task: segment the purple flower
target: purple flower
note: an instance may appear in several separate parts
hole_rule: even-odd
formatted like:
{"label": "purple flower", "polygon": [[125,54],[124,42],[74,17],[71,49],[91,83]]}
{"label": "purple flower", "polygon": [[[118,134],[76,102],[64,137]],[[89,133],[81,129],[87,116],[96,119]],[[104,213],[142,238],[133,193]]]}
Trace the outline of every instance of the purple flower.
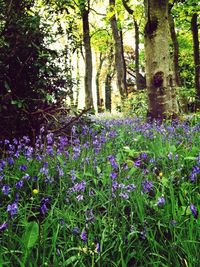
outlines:
{"label": "purple flower", "polygon": [[164,206],[165,202],[165,198],[163,197],[159,197],[157,203],[158,206]]}
{"label": "purple flower", "polygon": [[48,175],[48,170],[45,166],[41,168],[40,171],[41,174]]}
{"label": "purple flower", "polygon": [[18,208],[18,206],[16,202],[14,202],[14,203],[10,205],[10,203],[7,207],[7,212],[9,212],[12,217],[14,215],[17,214]]}
{"label": "purple flower", "polygon": [[8,164],[12,166],[13,164],[14,166],[14,161],[12,157],[11,157],[7,159]]}
{"label": "purple flower", "polygon": [[72,234],[75,235],[79,234],[80,230],[77,226],[72,229]]}
{"label": "purple flower", "polygon": [[45,215],[48,211],[48,209],[46,205],[49,203],[49,198],[43,198],[41,201],[40,211],[42,215]]}
{"label": "purple flower", "polygon": [[93,222],[95,219],[93,212],[93,209],[87,209],[86,212],[86,221],[89,222]]}
{"label": "purple flower", "polygon": [[14,185],[18,188],[16,189],[19,189],[23,187],[23,180],[21,180],[19,181]]}
{"label": "purple flower", "polygon": [[192,182],[196,182],[195,181],[197,177],[197,174],[200,173],[200,168],[197,166],[193,166],[192,172],[190,173],[189,178]]}
{"label": "purple flower", "polygon": [[110,178],[113,180],[115,180],[118,175],[118,173],[116,172],[111,172],[110,174]]}
{"label": "purple flower", "polygon": [[142,160],[138,159],[134,161],[134,165],[137,167],[140,167],[141,163],[141,161]]}
{"label": "purple flower", "polygon": [[20,165],[19,168],[20,171],[26,171],[27,170],[27,166],[23,164],[24,165]]}
{"label": "purple flower", "polygon": [[8,224],[9,223],[5,222],[4,223],[0,225],[0,232],[6,230],[8,226]]}
{"label": "purple flower", "polygon": [[195,204],[190,204],[190,209],[195,219],[199,218],[198,217],[198,213],[197,208],[193,205]]}
{"label": "purple flower", "polygon": [[30,175],[29,174],[25,174],[22,178],[25,180],[29,180],[30,179]]}
{"label": "purple flower", "polygon": [[126,193],[121,192],[119,195],[121,198],[125,199],[129,199],[129,195]]}
{"label": "purple flower", "polygon": [[59,174],[60,177],[64,176],[64,172],[62,168],[59,166],[57,166],[57,170]]}
{"label": "purple flower", "polygon": [[110,162],[112,167],[114,167],[112,168],[117,170],[118,169],[118,165],[116,161],[114,156],[113,155],[109,155],[107,158]]}
{"label": "purple flower", "polygon": [[142,191],[143,193],[147,193],[151,192],[153,185],[153,183],[151,181],[145,180],[142,182],[142,187],[143,187]]}
{"label": "purple flower", "polygon": [[76,179],[75,170],[72,169],[70,172],[71,176],[71,180],[74,182]]}
{"label": "purple flower", "polygon": [[49,133],[49,135],[48,133],[46,137],[47,139],[47,143],[48,145],[53,143],[53,138],[54,134],[53,133]]}
{"label": "purple flower", "polygon": [[80,238],[81,236],[81,240],[84,240],[82,241],[87,242],[87,234],[85,230],[84,229],[81,233]]}
{"label": "purple flower", "polygon": [[83,199],[83,195],[79,195],[75,198],[79,201],[82,201]]}
{"label": "purple flower", "polygon": [[4,195],[8,195],[10,190],[10,186],[8,185],[4,185],[2,188],[2,192]]}
{"label": "purple flower", "polygon": [[100,253],[100,244],[98,243],[96,243],[96,248],[95,249],[97,253]]}

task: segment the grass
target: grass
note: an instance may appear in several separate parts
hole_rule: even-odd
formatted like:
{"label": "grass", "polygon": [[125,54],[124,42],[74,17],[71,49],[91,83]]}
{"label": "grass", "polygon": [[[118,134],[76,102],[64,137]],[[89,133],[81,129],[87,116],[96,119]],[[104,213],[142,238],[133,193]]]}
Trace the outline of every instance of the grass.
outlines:
{"label": "grass", "polygon": [[95,124],[89,128],[85,126],[73,129],[70,137],[55,137],[49,134],[45,140],[39,135],[35,149],[31,148],[27,136],[20,140],[2,140],[2,157],[0,161],[0,266],[49,266],[123,266],[200,266],[199,252],[200,244],[200,222],[198,214],[200,199],[199,187],[200,165],[200,124],[198,118],[189,118],[185,121],[172,123],[166,122],[161,125],[145,123],[141,119],[117,118],[104,119],[100,117]]}

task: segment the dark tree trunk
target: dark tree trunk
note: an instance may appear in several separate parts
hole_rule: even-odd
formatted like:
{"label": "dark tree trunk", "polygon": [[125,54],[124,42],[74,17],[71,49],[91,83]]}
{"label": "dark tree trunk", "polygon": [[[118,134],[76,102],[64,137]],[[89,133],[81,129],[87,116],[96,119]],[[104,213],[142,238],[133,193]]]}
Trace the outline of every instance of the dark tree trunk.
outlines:
{"label": "dark tree trunk", "polygon": [[175,29],[174,19],[172,15],[169,10],[169,21],[170,31],[173,47],[173,58],[174,72],[176,85],[179,87],[181,87],[181,82],[179,70],[179,46]]}
{"label": "dark tree trunk", "polygon": [[197,24],[198,14],[196,13],[194,13],[191,20],[191,27],[193,39],[193,45],[194,55],[195,73],[195,85],[197,97],[197,106],[200,107],[200,62],[199,45],[198,28],[198,22]]}
{"label": "dark tree trunk", "polygon": [[[117,84],[120,94],[123,100],[127,95],[127,94],[126,79],[125,81],[126,75],[125,62],[123,56],[123,47],[122,34],[120,37],[120,33],[117,26],[117,22],[115,14],[110,18],[110,20],[112,31],[114,41],[115,49],[115,65],[117,76]],[[115,6],[115,0],[109,0],[111,10],[114,10]]]}
{"label": "dark tree trunk", "polygon": [[94,107],[93,106],[92,86],[92,53],[90,40],[89,21],[89,8],[86,8],[85,4],[81,11],[83,27],[83,39],[85,54],[85,81],[84,79],[85,85],[85,103],[86,109]]}

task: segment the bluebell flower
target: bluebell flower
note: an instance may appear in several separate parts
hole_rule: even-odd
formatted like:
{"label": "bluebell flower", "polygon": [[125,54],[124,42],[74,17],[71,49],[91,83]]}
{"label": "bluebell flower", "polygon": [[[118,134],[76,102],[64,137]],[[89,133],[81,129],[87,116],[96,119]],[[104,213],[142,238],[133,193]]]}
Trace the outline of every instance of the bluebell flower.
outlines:
{"label": "bluebell flower", "polygon": [[113,180],[115,180],[118,175],[118,173],[116,172],[111,172],[110,174],[110,178]]}
{"label": "bluebell flower", "polygon": [[6,230],[8,226],[8,224],[9,223],[5,222],[4,223],[0,225],[0,232]]}
{"label": "bluebell flower", "polygon": [[18,181],[15,185],[17,189],[19,189],[23,187],[23,182],[24,184],[23,180],[19,180],[21,181]]}
{"label": "bluebell flower", "polygon": [[19,166],[19,170],[22,171],[26,171],[27,170],[27,166],[24,164],[23,164]]}
{"label": "bluebell flower", "polygon": [[49,202],[49,198],[43,198],[41,201],[40,207],[40,211],[42,215],[45,215],[48,211],[47,205]]}
{"label": "bluebell flower", "polygon": [[98,243],[96,243],[96,245],[95,249],[97,253],[100,253],[100,244]]}
{"label": "bluebell flower", "polygon": [[13,164],[14,166],[14,159],[11,157],[10,156],[7,160],[8,164],[12,166]]}
{"label": "bluebell flower", "polygon": [[2,188],[2,192],[4,195],[8,195],[10,191],[10,186],[8,185],[4,185]]}
{"label": "bluebell flower", "polygon": [[75,198],[79,201],[82,201],[83,199],[83,195],[79,195]]}
{"label": "bluebell flower", "polygon": [[197,208],[193,205],[195,204],[190,204],[190,209],[195,219],[199,218],[198,217],[198,213]]}
{"label": "bluebell flower", "polygon": [[79,226],[78,228],[77,226],[72,229],[72,234],[75,235],[79,234],[80,231]]}
{"label": "bluebell flower", "polygon": [[9,204],[7,207],[7,212],[9,212],[12,217],[14,215],[17,214],[18,210],[18,206],[16,202],[12,203],[14,204]]}
{"label": "bluebell flower", "polygon": [[142,188],[143,186],[142,192],[147,193],[151,192],[153,185],[153,183],[151,181],[145,180],[143,181],[142,182]]}
{"label": "bluebell flower", "polygon": [[158,206],[164,206],[165,202],[165,198],[163,197],[159,197],[157,203]]}
{"label": "bluebell flower", "polygon": [[87,242],[87,234],[85,230],[84,229],[81,233],[80,238],[81,236],[81,240],[84,240],[82,241]]}

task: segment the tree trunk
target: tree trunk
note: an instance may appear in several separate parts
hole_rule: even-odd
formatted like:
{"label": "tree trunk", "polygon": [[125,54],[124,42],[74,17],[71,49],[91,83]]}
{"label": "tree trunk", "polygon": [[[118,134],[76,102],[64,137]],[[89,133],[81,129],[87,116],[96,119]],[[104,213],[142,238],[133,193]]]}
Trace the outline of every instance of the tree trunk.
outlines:
{"label": "tree trunk", "polygon": [[102,112],[103,108],[102,93],[100,93],[100,89],[99,80],[101,72],[102,67],[105,59],[105,57],[102,57],[102,53],[100,51],[99,64],[97,71],[96,78],[96,82],[97,98],[97,108],[99,113]]}
{"label": "tree trunk", "polygon": [[140,86],[140,82],[139,65],[139,27],[137,22],[135,18],[134,17],[134,11],[129,7],[127,3],[129,1],[125,0],[122,0],[123,5],[126,10],[129,14],[133,16],[134,25],[135,37],[135,73],[136,85],[136,89],[139,90]]}
{"label": "tree trunk", "polygon": [[179,87],[181,87],[181,82],[179,70],[179,46],[175,29],[174,19],[169,9],[169,23],[171,38],[173,46],[173,56],[174,72],[176,85]]}
{"label": "tree trunk", "polygon": [[148,115],[149,119],[159,119],[176,117],[178,114],[178,107],[177,103],[173,77],[173,72],[170,68],[169,36],[168,9],[168,0],[144,0],[145,6],[145,15],[146,19],[145,32],[145,60],[146,76],[148,96]]}
{"label": "tree trunk", "polygon": [[[125,62],[123,55],[123,47],[122,34],[120,37],[120,33],[117,26],[117,22],[115,14],[110,18],[110,20],[112,31],[114,41],[115,49],[115,64],[117,76],[117,84],[120,94],[123,100],[127,95],[126,77],[126,73]],[[109,0],[111,10],[113,11],[115,7],[115,0]]]}
{"label": "tree trunk", "polygon": [[92,87],[92,55],[90,39],[89,24],[89,9],[87,10],[85,6],[82,9],[81,16],[82,14],[83,32],[83,39],[85,54],[85,77],[84,81],[85,85],[85,105],[86,109],[91,108],[93,108],[93,104]]}
{"label": "tree trunk", "polygon": [[76,92],[75,105],[74,103],[75,109],[78,109],[79,91],[80,93],[80,70],[79,65],[80,61],[79,63],[80,58],[79,49],[77,49],[77,54],[76,69]]}
{"label": "tree trunk", "polygon": [[113,63],[112,65],[114,56],[113,54],[113,50],[111,47],[110,54],[108,65],[108,68],[105,81],[105,109],[111,112],[112,101],[111,96],[111,90],[112,86],[111,85],[114,72],[113,69]]}
{"label": "tree trunk", "polygon": [[191,27],[193,39],[193,45],[194,55],[195,73],[195,84],[197,99],[197,106],[200,107],[200,61],[199,46],[198,29],[198,22],[197,24],[198,14],[196,13],[194,13],[191,20]]}
{"label": "tree trunk", "polygon": [[136,20],[134,18],[134,22],[135,36],[135,65],[136,81],[136,89],[138,90],[140,86],[139,77],[139,28]]}

